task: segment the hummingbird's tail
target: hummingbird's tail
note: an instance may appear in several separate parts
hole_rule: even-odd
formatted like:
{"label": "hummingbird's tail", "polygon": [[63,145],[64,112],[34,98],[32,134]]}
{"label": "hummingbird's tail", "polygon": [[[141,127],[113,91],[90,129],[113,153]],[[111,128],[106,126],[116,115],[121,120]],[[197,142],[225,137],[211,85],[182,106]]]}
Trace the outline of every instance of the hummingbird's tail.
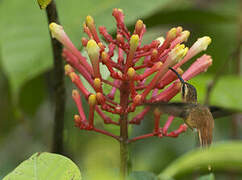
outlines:
{"label": "hummingbird's tail", "polygon": [[211,127],[210,129],[200,128],[199,130],[198,128],[198,133],[200,144],[203,148],[204,147],[209,146],[212,142],[212,137],[213,139],[212,134],[213,129]]}

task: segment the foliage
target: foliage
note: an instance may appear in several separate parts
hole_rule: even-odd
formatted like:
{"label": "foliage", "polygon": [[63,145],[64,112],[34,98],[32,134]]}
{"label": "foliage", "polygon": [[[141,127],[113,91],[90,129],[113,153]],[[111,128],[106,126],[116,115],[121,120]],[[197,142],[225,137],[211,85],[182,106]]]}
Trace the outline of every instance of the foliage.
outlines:
{"label": "foliage", "polygon": [[3,180],[8,180],[12,179],[17,180],[27,180],[25,179],[32,180],[39,179],[58,180],[56,179],[62,180],[66,180],[70,179],[75,180],[81,180],[81,175],[79,170],[77,166],[69,159],[61,155],[48,153],[46,152],[42,152],[44,153],[36,153],[33,155],[28,159],[23,162],[13,171],[5,177],[4,176]]}

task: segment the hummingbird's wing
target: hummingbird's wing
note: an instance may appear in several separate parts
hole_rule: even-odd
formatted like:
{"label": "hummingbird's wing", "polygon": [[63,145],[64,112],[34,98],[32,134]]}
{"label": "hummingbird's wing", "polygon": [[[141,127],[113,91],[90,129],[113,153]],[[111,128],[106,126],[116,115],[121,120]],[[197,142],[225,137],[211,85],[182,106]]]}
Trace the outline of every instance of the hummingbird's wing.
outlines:
{"label": "hummingbird's wing", "polygon": [[177,102],[173,103],[161,102],[157,102],[153,103],[145,103],[145,104],[150,106],[154,108],[159,108],[160,111],[167,114],[174,116],[184,118],[182,119],[186,119],[189,114],[189,109],[190,107],[194,107],[195,105],[191,103],[187,103]]}
{"label": "hummingbird's wing", "polygon": [[232,110],[223,108],[216,106],[209,106],[210,111],[212,114],[214,118],[218,118],[233,115],[231,114],[239,113],[239,111]]}

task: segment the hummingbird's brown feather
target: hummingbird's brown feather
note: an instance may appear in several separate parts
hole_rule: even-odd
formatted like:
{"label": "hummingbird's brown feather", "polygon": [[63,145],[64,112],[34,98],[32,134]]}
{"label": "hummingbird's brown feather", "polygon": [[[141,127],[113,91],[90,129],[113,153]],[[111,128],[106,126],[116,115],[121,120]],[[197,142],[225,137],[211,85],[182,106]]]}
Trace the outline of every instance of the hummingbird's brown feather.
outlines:
{"label": "hummingbird's brown feather", "polygon": [[205,106],[199,105],[199,104],[195,107],[197,108],[192,108],[188,117],[185,121],[188,124],[192,127],[197,129],[201,146],[207,146],[211,144],[212,142],[213,132],[214,124],[214,120],[212,115],[209,109]]}

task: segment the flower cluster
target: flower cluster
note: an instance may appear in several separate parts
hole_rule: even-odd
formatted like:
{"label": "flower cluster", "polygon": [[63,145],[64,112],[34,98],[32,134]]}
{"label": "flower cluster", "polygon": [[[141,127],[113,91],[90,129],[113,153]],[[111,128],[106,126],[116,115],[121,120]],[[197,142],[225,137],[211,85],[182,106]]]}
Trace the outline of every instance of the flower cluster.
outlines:
{"label": "flower cluster", "polygon": [[[103,120],[105,124],[110,124],[119,126],[123,125],[127,126],[130,124],[139,124],[148,112],[152,111],[154,115],[154,128],[153,132],[128,140],[129,142],[153,136],[163,137],[164,136],[176,137],[182,132],[186,131],[187,127],[184,123],[176,130],[168,133],[168,129],[175,117],[170,116],[164,126],[160,128],[160,120],[161,112],[157,109],[152,109],[148,106],[144,106],[144,109],[131,119],[126,119],[126,124],[122,124],[123,118],[114,120],[107,116],[104,111],[120,115],[120,117],[127,116],[131,112],[136,112],[136,107],[148,102],[150,103],[160,101],[168,101],[174,97],[180,90],[181,84],[174,73],[169,70],[169,67],[173,67],[182,77],[186,81],[206,70],[212,64],[212,60],[210,56],[204,55],[199,58],[183,73],[181,66],[197,54],[205,50],[212,40],[207,36],[200,38],[189,48],[182,44],[188,40],[190,32],[179,27],[174,27],[168,31],[165,38],[160,37],[145,46],[141,44],[142,39],[146,31],[146,27],[142,20],[138,20],[135,25],[133,34],[128,30],[124,23],[124,15],[122,9],[114,9],[112,14],[116,21],[116,25],[117,29],[115,38],[110,35],[105,27],[99,26],[99,32],[105,41],[105,43],[99,38],[93,18],[87,15],[83,28],[88,38],[83,37],[81,41],[86,50],[91,63],[88,63],[87,58],[83,56],[79,50],[75,47],[66,34],[61,26],[54,23],[50,23],[50,29],[53,37],[59,41],[64,45],[63,56],[68,64],[65,67],[65,72],[76,86],[78,90],[73,90],[72,95],[78,109],[79,115],[74,115],[75,125],[81,129],[95,131],[113,137],[119,141],[121,137],[100,129],[96,128],[94,124],[94,113],[96,112]],[[83,110],[81,99],[82,94],[87,101],[89,106],[89,114],[88,119]],[[111,78],[104,79],[99,67],[101,63],[107,67]],[[91,94],[83,84],[77,72],[91,85],[95,92]],[[105,94],[103,87],[104,83],[112,87],[110,92]],[[120,101],[116,102],[113,97],[120,95]],[[114,57],[116,52],[117,58]]]}

